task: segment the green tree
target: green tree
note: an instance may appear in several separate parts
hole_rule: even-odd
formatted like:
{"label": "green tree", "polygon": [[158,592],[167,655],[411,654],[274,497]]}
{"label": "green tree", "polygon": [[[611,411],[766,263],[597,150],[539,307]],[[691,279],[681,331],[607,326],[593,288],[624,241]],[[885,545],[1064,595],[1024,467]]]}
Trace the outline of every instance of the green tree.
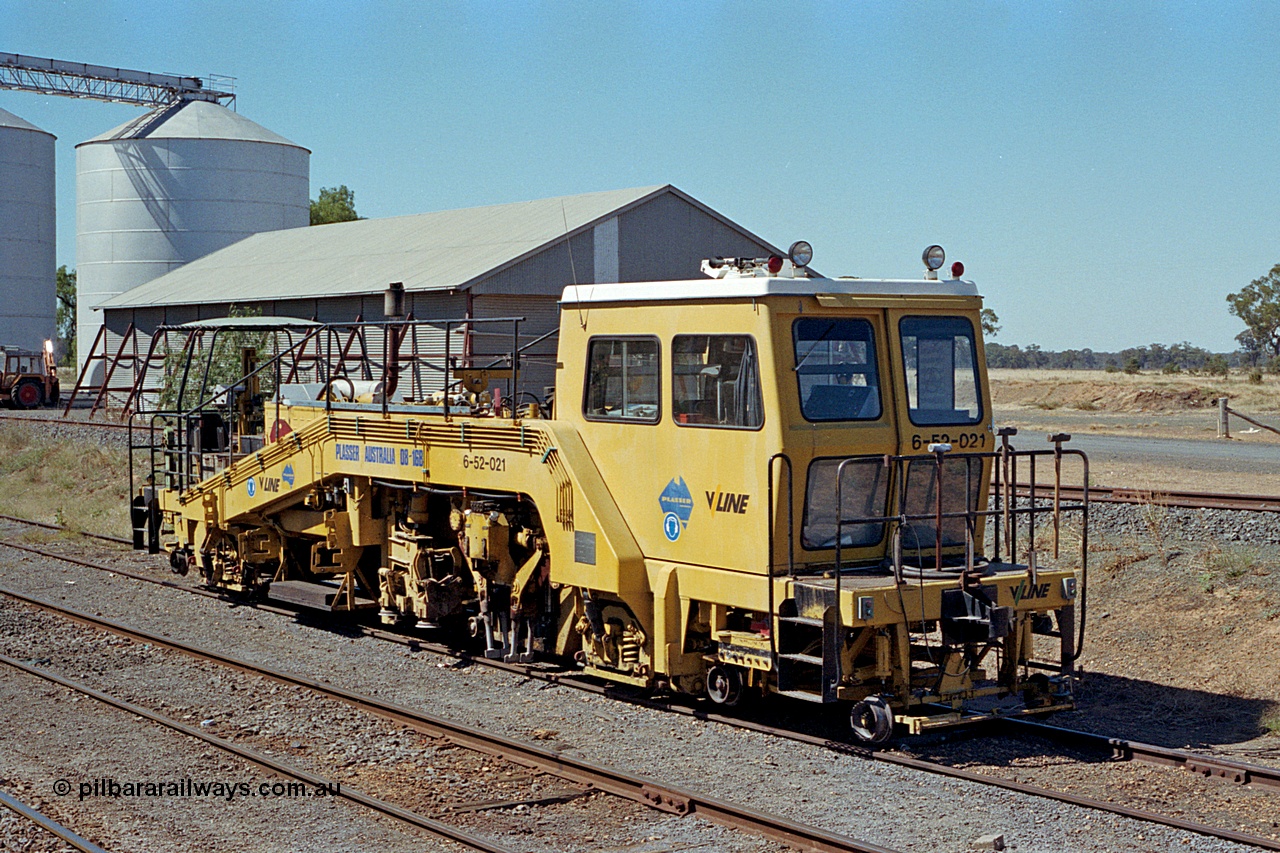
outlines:
{"label": "green tree", "polygon": [[995,312],[989,308],[981,308],[980,319],[983,333],[986,338],[995,338],[1000,330],[999,319]]}
{"label": "green tree", "polygon": [[1210,375],[1225,377],[1229,374],[1229,365],[1226,357],[1220,354],[1213,354],[1208,357],[1205,362],[1205,370]]}
{"label": "green tree", "polygon": [[[210,330],[190,352],[163,348],[163,377],[158,404],[159,411],[188,411],[213,395],[215,387],[236,385],[243,377],[241,354],[244,348],[255,348],[259,365],[272,357],[272,333],[266,332],[220,330],[216,334]],[[262,316],[261,307],[230,305],[227,317],[232,318],[249,318]],[[274,393],[274,371],[264,370],[259,376],[260,392],[268,396]],[[190,363],[184,394],[178,398],[185,366],[189,359]],[[226,405],[227,399],[223,396],[216,405]],[[200,396],[202,383],[204,387],[204,400]],[[211,355],[206,348],[213,341]]]}
{"label": "green tree", "polygon": [[317,225],[363,219],[355,212],[354,191],[344,185],[334,188],[320,188],[318,199],[310,201],[310,225]]}
{"label": "green tree", "polygon": [[67,265],[61,265],[56,272],[56,332],[58,348],[63,354],[63,364],[75,365],[77,356],[76,345],[77,315],[77,275],[75,269],[68,271]]}
{"label": "green tree", "polygon": [[1230,312],[1244,322],[1247,328],[1236,338],[1247,350],[1253,348],[1254,353],[1264,353],[1280,357],[1280,264],[1276,264],[1265,276],[1254,280],[1239,292],[1228,295],[1226,299],[1230,306]]}

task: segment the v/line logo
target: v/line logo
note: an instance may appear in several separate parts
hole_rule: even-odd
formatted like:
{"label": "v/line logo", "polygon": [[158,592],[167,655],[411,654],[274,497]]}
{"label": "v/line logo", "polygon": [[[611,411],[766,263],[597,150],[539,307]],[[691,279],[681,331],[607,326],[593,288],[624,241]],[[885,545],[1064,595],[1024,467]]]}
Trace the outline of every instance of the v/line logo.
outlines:
{"label": "v/line logo", "polygon": [[712,512],[746,514],[750,495],[745,493],[722,492],[718,489],[704,492],[709,508]]}

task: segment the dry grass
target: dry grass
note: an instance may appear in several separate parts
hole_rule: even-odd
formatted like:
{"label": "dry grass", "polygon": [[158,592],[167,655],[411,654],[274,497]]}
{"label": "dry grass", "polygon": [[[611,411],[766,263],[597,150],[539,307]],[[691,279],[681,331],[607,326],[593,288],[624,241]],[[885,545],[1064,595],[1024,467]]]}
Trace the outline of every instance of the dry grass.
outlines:
{"label": "dry grass", "polygon": [[1022,406],[1046,409],[1071,408],[1084,411],[1125,412],[1167,412],[1211,408],[1218,397],[1228,397],[1231,407],[1245,412],[1280,413],[1280,378],[1266,374],[1261,383],[1252,383],[1246,374],[1233,373],[1226,378],[1200,375],[1144,373],[1134,375],[1081,370],[995,369],[991,371],[993,403],[998,407]]}
{"label": "dry grass", "polygon": [[129,528],[125,479],[126,453],[121,449],[51,440],[10,425],[0,425],[0,513],[64,525],[76,530],[127,537]]}

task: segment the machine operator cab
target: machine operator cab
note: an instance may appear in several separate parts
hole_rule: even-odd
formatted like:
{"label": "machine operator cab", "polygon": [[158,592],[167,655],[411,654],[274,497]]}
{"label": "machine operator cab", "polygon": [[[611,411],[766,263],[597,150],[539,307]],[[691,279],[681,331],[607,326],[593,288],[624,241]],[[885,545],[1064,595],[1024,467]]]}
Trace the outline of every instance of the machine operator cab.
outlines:
{"label": "machine operator cab", "polygon": [[[563,294],[557,418],[574,420],[607,482],[629,484],[616,495],[649,556],[753,573],[768,571],[767,562],[824,565],[834,561],[838,526],[842,560],[852,564],[882,561],[890,552],[884,523],[852,523],[853,519],[889,515],[896,487],[914,509],[932,509],[933,460],[906,466],[906,482],[894,485],[884,457],[918,454],[946,444],[953,451],[990,451],[995,447],[980,331],[981,299],[955,263],[952,278],[911,281],[819,278],[808,272],[809,244],[794,245],[788,258],[707,260],[702,264],[708,279],[676,282],[571,286]],[[985,508],[989,460],[946,459],[946,511]],[[795,487],[794,530],[776,529],[778,544],[770,557],[766,526],[769,458],[785,455]],[[941,530],[944,562],[965,546],[964,519],[944,519]],[[936,552],[937,531],[925,519],[905,531],[907,549]],[[837,469],[842,471],[843,514],[836,511]],[[939,264],[942,250],[931,246],[925,259]],[[789,555],[784,548],[790,534],[798,547]]]}
{"label": "machine operator cab", "polygon": [[[1037,568],[1035,497],[1024,507],[1011,489],[1019,458],[1035,477],[1035,456],[1054,456],[1057,472],[1066,454],[1060,443],[1020,454],[1008,443],[1012,430],[994,434],[981,333],[981,298],[958,262],[941,281],[942,247],[925,250],[926,275],[920,280],[827,279],[811,273],[809,244],[796,243],[785,258],[707,260],[702,280],[567,287],[562,297],[557,418],[574,422],[647,560],[649,587],[661,586],[667,568],[678,579],[683,650],[713,648],[686,668],[704,674],[707,695],[728,705],[754,687],[819,702],[854,700],[854,731],[869,741],[886,738],[895,718],[915,731],[954,722],[969,700],[1023,694],[1026,709],[1068,707],[1077,642],[1074,625],[1075,571]],[[1052,538],[1041,533],[1040,547],[1058,552],[1060,502],[1038,508],[1042,528],[1053,513]],[[1034,635],[1057,637],[1052,662],[1037,660]],[[990,502],[993,477],[1001,485],[997,504]],[[677,674],[683,666],[673,652],[668,670]],[[1031,675],[1037,665],[1056,673]]]}

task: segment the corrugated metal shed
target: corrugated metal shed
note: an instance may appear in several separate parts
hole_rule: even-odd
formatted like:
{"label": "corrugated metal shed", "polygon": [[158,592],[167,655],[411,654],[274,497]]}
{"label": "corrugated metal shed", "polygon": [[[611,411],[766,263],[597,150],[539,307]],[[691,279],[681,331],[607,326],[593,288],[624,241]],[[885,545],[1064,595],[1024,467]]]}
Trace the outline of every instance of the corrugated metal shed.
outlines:
{"label": "corrugated metal shed", "polygon": [[[663,185],[494,206],[277,231],[251,236],[105,302],[106,358],[113,360],[131,326],[137,331],[129,343],[145,352],[156,326],[226,316],[233,306],[270,316],[304,318],[333,323],[382,320],[382,293],[390,282],[404,282],[407,307],[417,321],[519,319],[518,340],[524,350],[518,392],[539,394],[554,381],[556,342],[549,338],[559,326],[559,300],[566,285],[625,281],[638,282],[696,278],[701,260],[708,257],[760,257],[780,250],[673,186]],[[508,323],[472,322],[450,335],[450,354],[483,363],[508,351],[516,330]],[[443,323],[419,329],[413,350],[425,356],[405,381],[405,389],[437,388],[442,381]],[[372,331],[368,336],[369,369],[380,370],[382,339]]]}
{"label": "corrugated metal shed", "polygon": [[[274,300],[318,299],[376,294],[392,281],[403,281],[408,292],[462,290],[556,296],[571,278],[585,282],[626,278],[628,262],[643,258],[643,272],[656,272],[653,255],[673,250],[681,257],[682,275],[665,272],[665,277],[685,277],[696,272],[694,256],[777,249],[674,187],[665,185],[392,218],[365,220],[257,234],[113,298],[102,306],[107,309],[211,303],[251,304]],[[639,216],[634,235],[626,227],[627,217],[643,209],[651,212]],[[502,274],[529,260],[530,268],[515,276]],[[700,226],[687,233],[693,218]],[[671,257],[655,264],[667,268]],[[693,266],[685,271],[686,255]]]}

